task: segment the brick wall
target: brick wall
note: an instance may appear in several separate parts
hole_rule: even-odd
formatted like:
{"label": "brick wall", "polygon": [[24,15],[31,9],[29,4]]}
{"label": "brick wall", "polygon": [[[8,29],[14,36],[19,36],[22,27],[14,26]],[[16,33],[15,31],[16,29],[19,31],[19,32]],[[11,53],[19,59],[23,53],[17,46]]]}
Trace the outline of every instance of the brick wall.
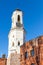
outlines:
{"label": "brick wall", "polygon": [[20,48],[21,51],[21,55],[20,53],[21,58],[20,59],[21,65],[43,65],[43,36],[41,36],[37,38],[29,41],[30,42],[26,42],[25,45],[21,46],[21,50]]}
{"label": "brick wall", "polygon": [[7,65],[7,59],[3,58],[0,58],[0,65]]}

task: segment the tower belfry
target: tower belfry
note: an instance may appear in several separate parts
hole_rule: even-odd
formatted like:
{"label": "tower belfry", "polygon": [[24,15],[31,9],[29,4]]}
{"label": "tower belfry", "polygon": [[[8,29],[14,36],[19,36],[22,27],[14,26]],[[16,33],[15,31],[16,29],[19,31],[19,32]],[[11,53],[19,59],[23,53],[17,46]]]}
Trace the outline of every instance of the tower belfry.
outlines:
{"label": "tower belfry", "polygon": [[16,28],[18,26],[20,28],[19,26],[24,27],[22,26],[23,24],[23,17],[22,19],[23,14],[21,10],[17,9],[14,13],[13,11],[12,18],[12,28]]}
{"label": "tower belfry", "polygon": [[17,9],[17,10],[13,12],[12,17],[12,22],[11,29],[8,36],[9,40],[8,53],[8,60],[7,65],[20,65],[20,58],[19,60],[20,56],[20,46],[24,44],[24,33],[23,20],[23,14],[21,10]]}

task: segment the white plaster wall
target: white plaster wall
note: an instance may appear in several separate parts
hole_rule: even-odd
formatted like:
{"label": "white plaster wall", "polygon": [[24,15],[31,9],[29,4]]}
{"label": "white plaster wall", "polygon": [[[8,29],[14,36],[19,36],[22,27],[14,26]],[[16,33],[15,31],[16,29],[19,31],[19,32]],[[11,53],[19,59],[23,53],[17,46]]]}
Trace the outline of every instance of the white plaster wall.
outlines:
{"label": "white plaster wall", "polygon": [[[24,40],[24,30],[22,29],[14,29],[10,32],[9,37],[9,53],[15,52],[16,49],[17,53],[20,53],[20,47],[22,44],[23,46]],[[18,44],[18,40],[20,42],[20,46],[19,47]],[[14,46],[12,46],[12,44],[14,41]],[[13,36],[14,36],[14,37],[13,38]]]}
{"label": "white plaster wall", "polygon": [[[23,24],[22,13],[22,11],[17,11],[17,10],[13,12],[12,17],[12,24],[10,32],[8,38],[9,36],[9,42],[8,51],[8,55],[9,57],[11,53],[15,53],[17,51],[18,54],[20,54],[20,47],[22,44],[23,46],[24,40],[24,31],[23,27],[19,28],[16,27],[16,22],[18,22],[17,19],[18,15],[20,15],[20,23]],[[19,47],[18,44],[18,40],[20,42],[20,46]],[[12,46],[12,45],[14,41],[14,46]],[[13,38],[13,36],[14,36],[14,37]]]}

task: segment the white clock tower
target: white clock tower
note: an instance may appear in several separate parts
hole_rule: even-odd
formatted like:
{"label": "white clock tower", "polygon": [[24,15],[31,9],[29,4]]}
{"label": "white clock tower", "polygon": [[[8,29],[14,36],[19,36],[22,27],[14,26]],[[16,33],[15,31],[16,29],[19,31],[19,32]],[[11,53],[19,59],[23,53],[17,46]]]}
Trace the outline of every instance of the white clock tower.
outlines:
{"label": "white clock tower", "polygon": [[[11,64],[11,54],[13,54],[14,55],[16,52],[18,55],[20,55],[20,46],[24,44],[24,37],[26,36],[24,35],[24,27],[23,27],[23,14],[22,11],[18,9],[16,11],[13,12],[13,14],[12,14],[12,26],[11,26],[11,29],[9,33],[8,38],[9,38],[9,46],[8,46],[8,62],[7,62],[7,65],[15,65],[15,63]],[[13,59],[12,60],[14,60],[15,58]],[[17,59],[17,58],[16,58]],[[17,64],[17,63],[16,64]],[[20,64],[19,64],[20,65]]]}

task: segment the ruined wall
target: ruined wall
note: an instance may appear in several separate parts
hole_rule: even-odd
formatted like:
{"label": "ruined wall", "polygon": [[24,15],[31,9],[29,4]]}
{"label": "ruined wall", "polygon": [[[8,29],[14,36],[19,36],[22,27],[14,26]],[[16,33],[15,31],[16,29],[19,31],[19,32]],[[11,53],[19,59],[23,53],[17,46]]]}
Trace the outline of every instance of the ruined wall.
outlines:
{"label": "ruined wall", "polygon": [[0,58],[0,65],[7,65],[7,59],[3,58]]}
{"label": "ruined wall", "polygon": [[39,47],[38,45],[39,49],[39,65],[43,65],[43,36],[42,36],[38,39]]}
{"label": "ruined wall", "polygon": [[21,58],[21,61],[20,59],[21,65],[43,65],[43,36],[41,36],[37,38],[29,41],[30,42],[25,43],[25,45],[21,46],[21,56],[20,54]]}

